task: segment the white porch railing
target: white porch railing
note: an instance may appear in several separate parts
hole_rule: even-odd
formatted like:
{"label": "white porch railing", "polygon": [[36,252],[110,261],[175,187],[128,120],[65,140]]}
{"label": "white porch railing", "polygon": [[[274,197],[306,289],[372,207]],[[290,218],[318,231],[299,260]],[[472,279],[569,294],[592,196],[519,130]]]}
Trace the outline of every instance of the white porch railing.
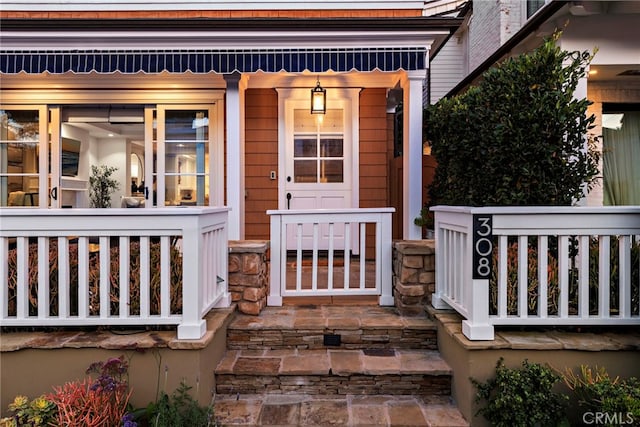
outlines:
{"label": "white porch railing", "polygon": [[[282,298],[290,296],[355,295],[378,295],[380,305],[393,305],[391,264],[392,260],[391,218],[394,208],[364,209],[314,210],[271,210],[266,213],[271,216],[271,264],[269,306],[282,306]],[[367,242],[367,232],[374,237],[372,242]],[[288,263],[288,253],[293,255]],[[308,259],[310,255],[310,262],[305,266]]]}
{"label": "white porch railing", "polygon": [[493,340],[495,325],[640,325],[640,207],[502,207],[480,208],[439,206],[431,209],[435,214],[436,256],[436,291],[432,299],[434,308],[453,308],[464,317],[463,334],[471,340]]}
{"label": "white porch railing", "polygon": [[227,288],[228,254],[227,225],[228,208],[168,208],[148,210],[138,209],[6,209],[0,209],[0,317],[2,326],[37,326],[41,327],[102,325],[177,325],[178,339],[199,339],[206,333],[206,322],[203,318],[211,308],[229,306],[230,300]]}

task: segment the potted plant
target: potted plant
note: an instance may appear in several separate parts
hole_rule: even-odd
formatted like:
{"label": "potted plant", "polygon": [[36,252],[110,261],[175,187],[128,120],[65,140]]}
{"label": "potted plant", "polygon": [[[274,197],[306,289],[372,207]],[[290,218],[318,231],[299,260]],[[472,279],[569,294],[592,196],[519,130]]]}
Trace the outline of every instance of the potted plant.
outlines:
{"label": "potted plant", "polygon": [[90,189],[90,195],[89,193],[91,207],[98,208],[106,208],[111,207],[111,196],[119,187],[119,183],[111,177],[118,168],[104,165],[99,166],[91,166],[91,175],[89,179]]}

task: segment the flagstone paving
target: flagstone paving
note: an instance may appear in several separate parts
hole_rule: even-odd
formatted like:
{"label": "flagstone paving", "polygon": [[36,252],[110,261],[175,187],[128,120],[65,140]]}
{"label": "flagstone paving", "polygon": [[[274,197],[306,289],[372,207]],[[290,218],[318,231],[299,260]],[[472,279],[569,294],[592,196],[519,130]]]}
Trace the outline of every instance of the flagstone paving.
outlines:
{"label": "flagstone paving", "polygon": [[381,395],[370,396],[352,395],[306,395],[302,394],[290,395],[227,395],[216,395],[214,410],[217,422],[223,426],[384,426],[410,426],[455,427],[469,426],[468,422],[464,419],[448,397],[391,396]]}

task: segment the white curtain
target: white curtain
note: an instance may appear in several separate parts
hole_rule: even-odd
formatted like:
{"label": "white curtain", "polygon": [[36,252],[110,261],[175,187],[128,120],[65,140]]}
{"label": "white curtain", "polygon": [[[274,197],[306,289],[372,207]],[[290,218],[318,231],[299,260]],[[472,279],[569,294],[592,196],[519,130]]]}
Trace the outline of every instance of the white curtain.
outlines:
{"label": "white curtain", "polygon": [[613,114],[609,117],[615,118],[613,125],[603,127],[603,165],[604,205],[640,205],[640,111],[625,111],[627,112]]}

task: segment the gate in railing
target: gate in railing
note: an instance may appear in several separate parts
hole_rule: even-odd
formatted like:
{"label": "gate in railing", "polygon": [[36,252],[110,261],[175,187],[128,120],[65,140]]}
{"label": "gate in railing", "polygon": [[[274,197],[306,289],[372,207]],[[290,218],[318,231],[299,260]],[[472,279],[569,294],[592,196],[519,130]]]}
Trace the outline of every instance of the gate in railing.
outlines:
{"label": "gate in railing", "polygon": [[177,325],[178,339],[199,339],[206,333],[206,322],[203,318],[211,308],[230,305],[227,287],[228,256],[227,223],[228,208],[164,208],[160,209],[4,209],[0,210],[2,225],[0,233],[0,318],[2,326],[22,326],[53,327],[58,326],[161,325]]}
{"label": "gate in railing", "polygon": [[640,325],[640,207],[509,207],[479,208],[439,206],[432,209],[435,213],[436,253],[436,291],[431,301],[435,308],[453,308],[464,317],[463,332],[467,338],[474,340],[493,340],[495,325],[541,326],[586,325]]}
{"label": "gate in railing", "polygon": [[271,218],[271,267],[269,305],[276,306],[282,305],[282,297],[292,296],[378,295],[380,305],[393,305],[391,264],[392,260],[391,218],[394,208],[365,209],[315,210],[289,210],[267,211]]}

